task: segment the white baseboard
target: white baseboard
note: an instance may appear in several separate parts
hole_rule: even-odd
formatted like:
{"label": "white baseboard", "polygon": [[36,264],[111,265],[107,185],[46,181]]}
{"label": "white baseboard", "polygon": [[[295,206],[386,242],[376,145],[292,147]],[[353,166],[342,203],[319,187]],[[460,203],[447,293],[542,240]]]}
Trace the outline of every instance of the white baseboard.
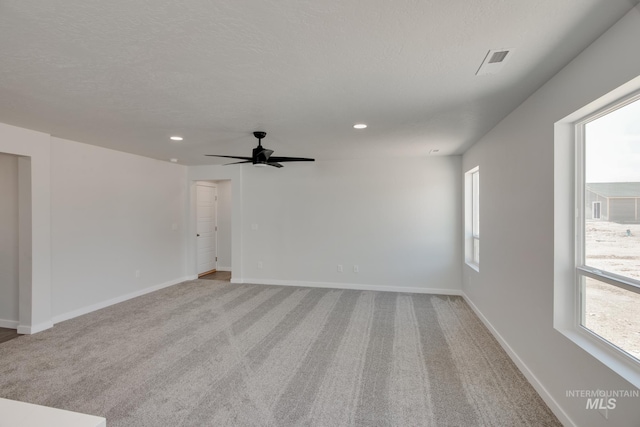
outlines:
{"label": "white baseboard", "polygon": [[2,319],[0,319],[0,327],[5,328],[12,329],[16,329],[18,328],[19,322],[17,321]]}
{"label": "white baseboard", "polygon": [[43,322],[39,324],[33,325],[17,325],[17,334],[35,334],[42,331],[49,329],[53,327],[53,321],[46,321],[48,322]]}
{"label": "white baseboard", "polygon": [[489,321],[465,293],[461,291],[461,294],[467,303],[496,339],[501,346],[545,402],[564,426],[576,427],[576,425],[570,418],[535,375]]}
{"label": "white baseboard", "polygon": [[168,287],[178,284],[190,279],[186,276],[181,278],[172,280],[127,294],[101,302],[59,315],[54,316],[52,320],[54,324],[80,316],[121,302],[156,291]]}
{"label": "white baseboard", "polygon": [[232,279],[231,283],[240,283],[270,285],[291,286],[340,289],[355,290],[382,291],[385,292],[398,292],[428,294],[452,295],[461,296],[463,291],[457,289],[426,288],[415,286],[388,286],[361,284],[326,282],[315,282],[265,279],[252,279],[248,278],[240,279]]}

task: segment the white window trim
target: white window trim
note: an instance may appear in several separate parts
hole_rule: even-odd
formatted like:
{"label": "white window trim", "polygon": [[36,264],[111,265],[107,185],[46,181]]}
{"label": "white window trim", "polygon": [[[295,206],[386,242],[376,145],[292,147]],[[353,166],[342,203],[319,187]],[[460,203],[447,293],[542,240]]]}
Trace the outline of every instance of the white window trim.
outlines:
{"label": "white window trim", "polygon": [[[555,329],[635,386],[640,388],[640,363],[635,359],[596,334],[581,326],[581,295],[577,277],[581,274],[588,275],[595,274],[597,279],[607,282],[608,277],[617,281],[614,285],[627,288],[618,281],[619,277],[586,268],[576,270],[577,260],[583,259],[580,250],[583,242],[576,242],[576,237],[582,238],[581,225],[581,212],[585,211],[582,196],[576,189],[576,180],[579,175],[584,173],[577,141],[581,141],[579,124],[605,114],[625,102],[630,102],[640,96],[640,76],[561,120],[554,125],[554,316],[553,323]],[[582,178],[578,182],[585,182]]]}
{"label": "white window trim", "polygon": [[465,193],[465,240],[464,244],[465,250],[465,263],[470,267],[479,273],[479,262],[475,261],[474,245],[475,241],[481,242],[479,234],[474,233],[473,218],[473,207],[474,203],[473,196],[473,176],[475,173],[479,173],[479,166],[476,166],[465,173]]}

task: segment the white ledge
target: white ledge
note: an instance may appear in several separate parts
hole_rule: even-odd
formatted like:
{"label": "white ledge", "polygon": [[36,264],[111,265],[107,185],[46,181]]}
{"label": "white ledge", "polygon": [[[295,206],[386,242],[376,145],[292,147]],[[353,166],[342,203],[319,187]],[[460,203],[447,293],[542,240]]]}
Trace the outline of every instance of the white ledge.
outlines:
{"label": "white ledge", "polygon": [[38,405],[11,400],[0,398],[0,427],[18,426],[23,427],[106,427],[106,418],[89,415]]}

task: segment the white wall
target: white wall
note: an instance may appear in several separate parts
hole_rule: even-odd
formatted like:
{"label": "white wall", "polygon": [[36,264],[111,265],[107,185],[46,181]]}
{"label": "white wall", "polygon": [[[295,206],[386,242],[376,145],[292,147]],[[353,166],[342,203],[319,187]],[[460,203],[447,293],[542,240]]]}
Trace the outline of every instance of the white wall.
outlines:
{"label": "white wall", "polygon": [[185,207],[187,203],[186,167],[178,165],[52,137],[52,170],[51,175],[52,197],[52,247],[53,251],[52,284],[53,293],[52,310],[55,321],[63,320],[110,301],[183,280],[186,276],[185,249]]}
{"label": "white wall", "polygon": [[529,375],[537,378],[537,386],[551,404],[565,412],[564,422],[570,419],[578,426],[621,426],[640,425],[640,407],[636,399],[618,399],[616,409],[609,412],[609,420],[605,420],[596,410],[585,410],[586,398],[566,398],[566,390],[580,389],[597,390],[634,389],[631,385],[553,329],[553,252],[554,246],[553,165],[554,123],[640,74],[640,57],[637,53],[640,36],[640,8],[636,7],[626,16],[464,154],[463,171],[479,165],[481,173],[480,204],[481,238],[481,261],[479,273],[464,265],[463,291],[529,370]]}
{"label": "white wall", "polygon": [[[186,167],[52,137],[46,134],[0,123],[0,152],[18,155],[19,263],[19,333],[34,333],[47,328],[58,322],[152,290],[185,280],[187,272],[187,222],[189,194]],[[134,277],[138,269],[141,277]]]}
{"label": "white wall", "polygon": [[[430,158],[344,161],[328,161],[300,164],[291,163],[281,169],[244,167],[242,177],[243,281],[263,283],[282,283],[427,292],[458,292],[461,284],[460,264],[462,247],[460,225],[461,217],[461,157],[434,157]],[[344,273],[337,272],[337,264],[343,265]],[[360,272],[354,274],[353,265],[358,265]]]}
{"label": "white wall", "polygon": [[231,271],[231,249],[232,245],[231,241],[232,237],[232,195],[231,190],[232,188],[231,181],[228,180],[224,181],[216,181],[218,198],[217,209],[217,221],[218,225],[217,242],[217,252],[218,258],[217,269],[221,271]]}
{"label": "white wall", "polygon": [[19,288],[18,237],[18,157],[0,153],[0,327],[6,327],[17,328],[19,317],[18,309],[19,301]]}

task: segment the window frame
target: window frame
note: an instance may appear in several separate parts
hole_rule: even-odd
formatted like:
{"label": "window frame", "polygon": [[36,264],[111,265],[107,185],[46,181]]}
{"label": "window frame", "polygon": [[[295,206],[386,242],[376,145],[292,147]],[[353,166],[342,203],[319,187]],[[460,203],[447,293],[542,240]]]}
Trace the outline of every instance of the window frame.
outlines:
{"label": "window frame", "polygon": [[480,183],[479,166],[476,166],[465,172],[465,263],[473,269],[479,272],[480,263],[479,258],[480,235],[479,226]]}
{"label": "window frame", "polygon": [[608,345],[630,357],[636,361],[640,361],[619,348],[615,344],[600,336],[585,326],[585,314],[586,292],[583,278],[589,278],[632,292],[640,294],[640,281],[629,277],[606,271],[587,265],[586,258],[586,230],[587,208],[585,203],[586,195],[586,125],[634,102],[640,102],[640,92],[632,94],[613,104],[598,110],[575,123],[576,147],[575,203],[577,214],[575,228],[575,240],[576,244],[575,253],[575,271],[576,285],[579,295],[579,304],[578,323],[579,327],[601,339]]}
{"label": "window frame", "polygon": [[638,77],[555,123],[554,128],[554,317],[553,322],[554,328],[635,386],[640,388],[640,361],[584,326],[584,296],[583,277],[588,277],[633,292],[640,293],[640,281],[590,267],[584,261],[584,223],[587,209],[584,203],[585,199],[584,125],[594,120],[633,102],[640,100],[640,75]]}

